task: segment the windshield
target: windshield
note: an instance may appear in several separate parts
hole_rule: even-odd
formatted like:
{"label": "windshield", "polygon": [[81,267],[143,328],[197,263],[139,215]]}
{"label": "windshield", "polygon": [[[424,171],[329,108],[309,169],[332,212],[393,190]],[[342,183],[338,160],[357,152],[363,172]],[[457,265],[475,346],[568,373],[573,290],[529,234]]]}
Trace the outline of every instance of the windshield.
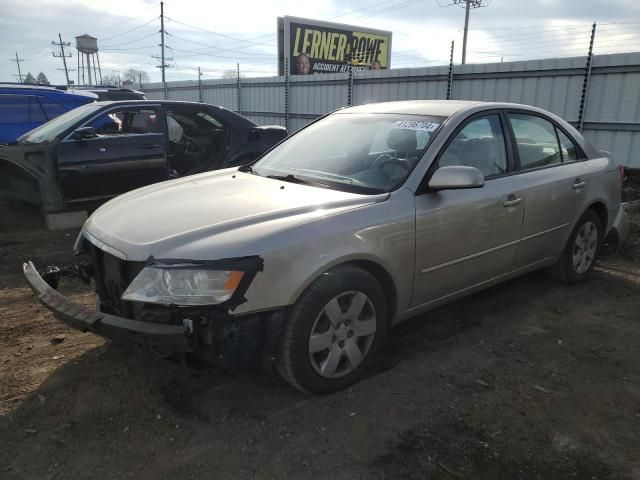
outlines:
{"label": "windshield", "polygon": [[253,172],[259,175],[315,182],[333,188],[357,193],[372,194],[392,191],[404,181],[417,163],[423,150],[444,120],[444,117],[391,114],[360,114],[338,113],[324,118],[298,133],[274,149],[253,165]]}
{"label": "windshield", "polygon": [[92,103],[74,109],[59,116],[28,132],[17,139],[18,143],[41,143],[50,142],[56,139],[57,137],[83,118],[89,115],[103,106]]}

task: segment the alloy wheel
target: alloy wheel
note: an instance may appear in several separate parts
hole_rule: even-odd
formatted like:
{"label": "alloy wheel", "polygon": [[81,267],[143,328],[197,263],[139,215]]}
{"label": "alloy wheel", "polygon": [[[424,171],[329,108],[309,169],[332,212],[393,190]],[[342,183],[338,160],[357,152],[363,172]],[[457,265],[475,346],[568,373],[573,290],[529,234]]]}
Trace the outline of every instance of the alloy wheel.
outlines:
{"label": "alloy wheel", "polygon": [[337,378],[347,375],[359,366],[367,354],[374,340],[377,326],[375,309],[369,297],[360,291],[346,291],[332,298],[322,309],[316,318],[312,327],[309,339],[309,357],[314,370],[323,377],[330,379]]}
{"label": "alloy wheel", "polygon": [[580,229],[575,239],[572,253],[573,265],[575,272],[580,275],[586,272],[594,262],[598,244],[598,231],[596,225],[592,222],[586,222]]}

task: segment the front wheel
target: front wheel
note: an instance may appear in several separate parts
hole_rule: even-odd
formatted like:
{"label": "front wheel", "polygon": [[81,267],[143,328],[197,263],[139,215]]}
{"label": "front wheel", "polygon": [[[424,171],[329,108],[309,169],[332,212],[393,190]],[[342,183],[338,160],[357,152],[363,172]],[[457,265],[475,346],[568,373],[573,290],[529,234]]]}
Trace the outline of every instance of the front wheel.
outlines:
{"label": "front wheel", "polygon": [[593,210],[588,210],[579,220],[570,237],[563,253],[557,264],[553,267],[550,272],[553,278],[565,284],[575,284],[583,282],[594,267],[596,257],[600,249],[602,241],[603,231],[600,218]]}
{"label": "front wheel", "polygon": [[387,302],[381,286],[371,274],[357,267],[343,266],[328,271],[313,282],[294,305],[289,313],[282,337],[278,370],[289,383],[302,391],[320,394],[341,390],[354,383],[360,378],[382,343],[387,329]]}

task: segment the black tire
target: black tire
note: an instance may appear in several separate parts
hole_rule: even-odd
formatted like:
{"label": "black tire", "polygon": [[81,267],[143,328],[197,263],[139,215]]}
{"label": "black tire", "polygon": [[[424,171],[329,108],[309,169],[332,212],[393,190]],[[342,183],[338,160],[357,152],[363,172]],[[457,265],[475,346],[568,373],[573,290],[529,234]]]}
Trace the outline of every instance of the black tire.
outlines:
{"label": "black tire", "polygon": [[[326,394],[341,390],[355,383],[362,375],[384,341],[388,327],[388,308],[386,298],[380,285],[373,275],[355,266],[345,265],[333,269],[323,274],[308,287],[288,313],[281,339],[277,370],[291,385],[304,392],[319,394]],[[349,372],[338,378],[325,378],[314,367],[309,351],[312,329],[330,301],[340,295],[349,296],[349,292],[361,292],[369,298],[368,308],[373,307],[376,327],[371,341],[359,364]],[[334,344],[337,338],[333,336]],[[343,357],[340,362],[346,361]]]}
{"label": "black tire", "polygon": [[[572,285],[583,282],[588,276],[595,266],[595,260],[600,250],[602,243],[603,231],[601,219],[597,213],[592,210],[587,210],[579,220],[569,238],[562,255],[557,264],[550,269],[549,272],[552,278],[557,281],[565,284]],[[588,268],[582,272],[578,272],[574,266],[573,256],[576,245],[576,240],[582,227],[591,222],[597,228],[597,243],[594,255]]]}

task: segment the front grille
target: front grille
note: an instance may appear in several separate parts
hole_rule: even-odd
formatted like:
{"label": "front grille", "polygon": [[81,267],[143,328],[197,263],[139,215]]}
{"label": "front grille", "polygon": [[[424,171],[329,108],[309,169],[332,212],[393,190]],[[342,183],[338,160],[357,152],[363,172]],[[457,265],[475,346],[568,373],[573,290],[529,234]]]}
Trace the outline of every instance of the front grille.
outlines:
{"label": "front grille", "polygon": [[94,267],[97,290],[100,300],[100,308],[102,312],[134,319],[134,315],[130,302],[122,301],[121,297],[124,292],[130,283],[144,267],[144,262],[134,262],[122,260],[96,247],[92,244],[88,242],[91,259]]}

